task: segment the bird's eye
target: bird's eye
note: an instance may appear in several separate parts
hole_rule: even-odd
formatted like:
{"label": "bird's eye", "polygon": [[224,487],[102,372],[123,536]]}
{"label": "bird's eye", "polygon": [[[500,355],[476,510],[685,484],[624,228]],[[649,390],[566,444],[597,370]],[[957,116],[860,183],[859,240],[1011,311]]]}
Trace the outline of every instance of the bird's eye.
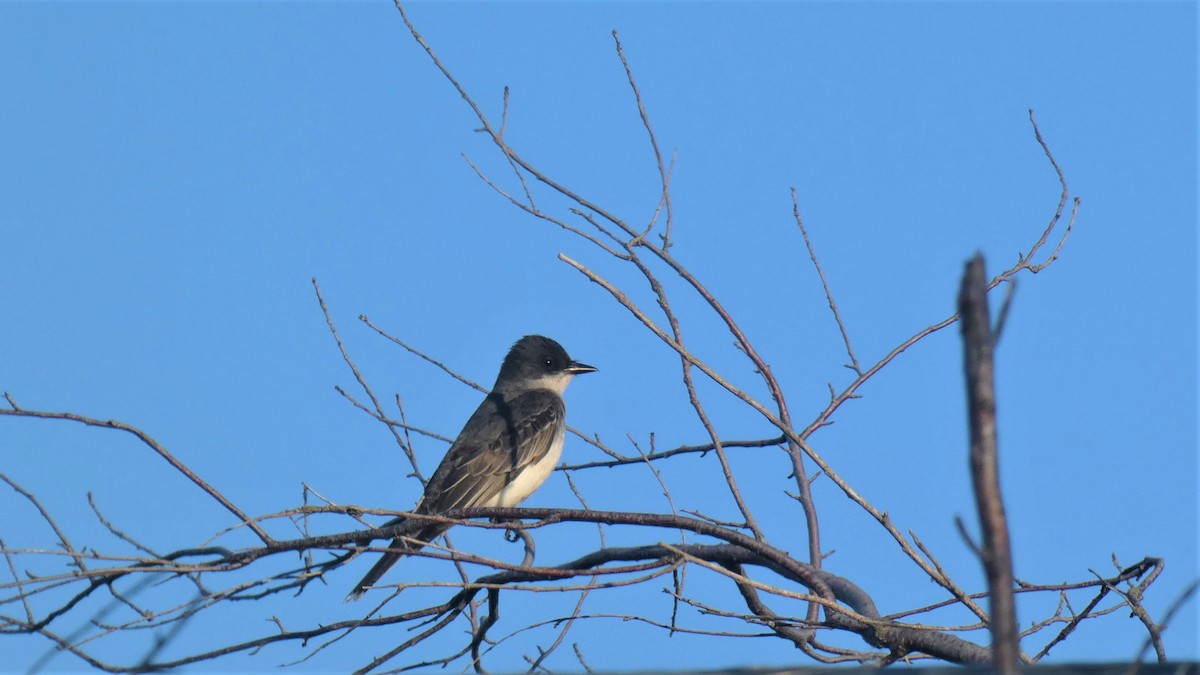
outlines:
{"label": "bird's eye", "polygon": [[553,360],[550,358],[544,358],[543,363],[544,367],[548,369],[552,369],[553,365]]}

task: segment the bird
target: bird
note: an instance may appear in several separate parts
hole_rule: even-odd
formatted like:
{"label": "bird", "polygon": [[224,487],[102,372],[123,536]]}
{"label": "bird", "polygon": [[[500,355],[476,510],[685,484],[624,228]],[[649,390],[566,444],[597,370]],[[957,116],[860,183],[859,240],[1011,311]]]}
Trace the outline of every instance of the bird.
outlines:
{"label": "bird", "polygon": [[[465,424],[425,486],[424,494],[412,512],[428,516],[454,509],[474,507],[514,507],[529,497],[547,478],[559,460],[564,443],[565,407],[562,394],[575,375],[593,372],[598,368],[572,360],[558,341],[539,335],[526,335],[513,344],[504,359],[492,389]],[[431,522],[408,535],[394,539],[377,562],[347,596],[346,601],[357,600],[383,576],[400,558],[423,547],[449,529],[449,524]],[[402,516],[385,523],[385,527],[405,521]]]}

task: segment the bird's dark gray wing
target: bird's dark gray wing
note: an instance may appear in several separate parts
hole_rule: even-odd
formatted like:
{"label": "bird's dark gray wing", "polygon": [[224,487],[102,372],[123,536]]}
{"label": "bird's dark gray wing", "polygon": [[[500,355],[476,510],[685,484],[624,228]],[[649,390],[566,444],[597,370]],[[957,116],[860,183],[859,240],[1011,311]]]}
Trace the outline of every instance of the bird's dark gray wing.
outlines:
{"label": "bird's dark gray wing", "polygon": [[545,457],[564,424],[565,411],[561,397],[549,390],[535,389],[506,397],[496,394],[489,395],[476,411],[449,450],[427,485],[424,498],[417,508],[418,513],[440,513],[452,509],[478,506],[493,498],[521,471]]}
{"label": "bird's dark gray wing", "polygon": [[[490,394],[470,418],[426,485],[425,495],[414,511],[423,514],[434,514],[458,508],[477,506],[494,497],[520,472],[544,457],[565,423],[565,410],[561,397],[548,390],[530,390],[507,398],[497,393]],[[394,539],[388,549],[346,599],[355,600],[377,582],[390,567],[406,553],[417,550],[449,529],[446,524],[432,523],[404,539]],[[395,519],[387,524],[394,524],[403,519]]]}

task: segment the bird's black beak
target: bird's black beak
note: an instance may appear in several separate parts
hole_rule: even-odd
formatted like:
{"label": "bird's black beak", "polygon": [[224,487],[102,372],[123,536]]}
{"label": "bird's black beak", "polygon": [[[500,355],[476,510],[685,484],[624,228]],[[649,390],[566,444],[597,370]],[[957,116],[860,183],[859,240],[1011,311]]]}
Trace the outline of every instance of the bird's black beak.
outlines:
{"label": "bird's black beak", "polygon": [[570,374],[575,375],[586,373],[594,372],[598,370],[597,368],[589,365],[574,361],[572,361],[566,369]]}

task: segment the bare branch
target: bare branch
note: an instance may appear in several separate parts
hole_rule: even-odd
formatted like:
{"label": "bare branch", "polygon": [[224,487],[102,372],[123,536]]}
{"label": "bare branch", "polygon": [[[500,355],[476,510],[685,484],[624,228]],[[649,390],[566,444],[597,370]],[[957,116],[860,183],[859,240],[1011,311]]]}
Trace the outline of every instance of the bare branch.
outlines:
{"label": "bare branch", "polygon": [[[711,443],[695,445],[684,445],[670,450],[650,452],[639,456],[629,456],[607,461],[600,461],[559,466],[558,470],[567,471],[601,467],[609,468],[634,464],[638,465],[679,455],[692,454],[704,454],[714,450],[715,445]],[[745,448],[760,448],[780,445],[787,440],[781,436],[776,438],[752,440],[721,440],[722,448],[740,447]]]}
{"label": "bare branch", "polygon": [[1074,200],[1071,215],[1060,239],[1054,250],[1046,260],[1039,264],[1028,263],[1046,242],[1060,220],[1070,193],[1065,176],[1039,129],[1032,109],[1028,109],[1028,115],[1037,141],[1041,147],[1055,172],[1062,188],[1060,199],[1056,211],[1039,239],[1020,263],[1017,269],[1026,268],[1035,274],[1041,271],[1055,261],[1073,228],[1081,201],[1078,196]]}
{"label": "bare branch", "polygon": [[28,410],[17,406],[11,397],[6,396],[11,408],[7,409],[0,408],[0,415],[46,419],[67,420],[98,428],[115,429],[134,435],[144,444],[153,450],[176,470],[191,481],[240,520],[241,524],[249,528],[265,544],[270,544],[272,540],[253,520],[246,515],[227,498],[171,454],[166,448],[140,429],[116,420],[101,420],[68,412],[53,412]]}
{"label": "bare branch", "polygon": [[819,261],[800,212],[795,188],[791,188],[790,193],[793,206],[793,217],[800,230],[811,260],[819,276],[829,306],[842,337],[845,348],[850,359],[849,367],[861,376],[862,372],[859,362],[854,353],[848,333],[839,311],[837,304],[834,299],[823,269]]}
{"label": "bare branch", "polygon": [[[631,89],[634,95],[637,107],[643,125],[647,132],[649,142],[653,151],[661,181],[661,192],[660,205],[666,209],[666,223],[664,232],[661,236],[663,250],[669,249],[673,223],[673,215],[669,188],[670,182],[670,174],[666,167],[648,116],[646,112],[643,99],[625,55],[617,30],[613,30],[612,34],[618,56],[621,62]],[[658,209],[653,216],[645,231],[629,242],[635,245],[642,240],[653,228],[658,218]]]}
{"label": "bare branch", "polygon": [[997,457],[996,414],[993,350],[994,342],[988,305],[984,259],[978,253],[967,265],[958,300],[959,311],[963,318],[964,364],[967,386],[971,473],[983,535],[983,562],[989,584],[994,665],[1005,675],[1017,674],[1020,652],[1012,582],[1012,559],[1006,518],[1000,493]]}

